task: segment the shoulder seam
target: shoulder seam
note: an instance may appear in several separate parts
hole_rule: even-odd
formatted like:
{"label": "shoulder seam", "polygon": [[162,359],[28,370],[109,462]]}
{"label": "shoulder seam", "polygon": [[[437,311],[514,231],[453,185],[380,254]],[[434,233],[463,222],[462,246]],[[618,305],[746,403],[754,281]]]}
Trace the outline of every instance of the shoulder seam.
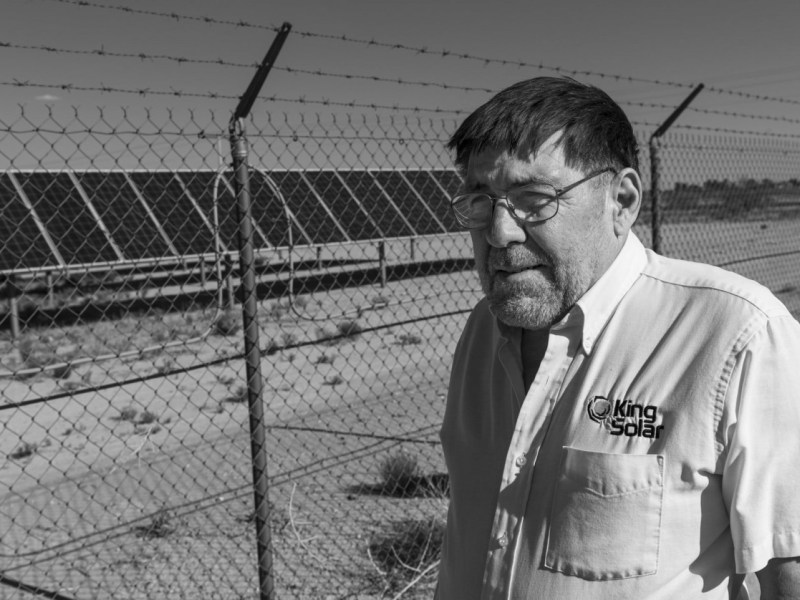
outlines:
{"label": "shoulder seam", "polygon": [[641,275],[668,285],[694,289],[705,289],[718,292],[735,297],[749,304],[759,312],[768,318],[781,316],[784,312],[788,313],[784,306],[784,311],[780,312],[769,311],[755,302],[753,299],[731,290],[710,285],[683,283],[665,279],[654,274],[643,271]]}

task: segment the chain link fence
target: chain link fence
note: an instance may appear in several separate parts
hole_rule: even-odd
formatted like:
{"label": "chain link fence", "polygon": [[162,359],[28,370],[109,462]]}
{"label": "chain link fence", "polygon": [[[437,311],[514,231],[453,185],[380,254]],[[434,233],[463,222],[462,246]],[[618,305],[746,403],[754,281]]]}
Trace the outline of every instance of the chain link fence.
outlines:
{"label": "chain link fence", "polygon": [[[2,124],[0,198],[0,598],[254,598],[259,591],[253,476],[241,304],[252,293],[257,299],[267,460],[270,572],[278,598],[431,597],[447,504],[447,479],[438,443],[450,358],[469,311],[480,296],[467,234],[457,230],[446,207],[459,182],[443,144],[458,123],[441,119],[342,114],[295,117],[259,114],[247,122],[256,284],[247,290],[240,279],[237,205],[224,126],[228,116],[187,112],[77,109],[71,114],[22,107],[15,122]],[[800,191],[794,141],[670,135],[660,140],[664,253],[726,266],[762,281],[797,310]],[[635,227],[646,245],[652,240],[647,209]]]}

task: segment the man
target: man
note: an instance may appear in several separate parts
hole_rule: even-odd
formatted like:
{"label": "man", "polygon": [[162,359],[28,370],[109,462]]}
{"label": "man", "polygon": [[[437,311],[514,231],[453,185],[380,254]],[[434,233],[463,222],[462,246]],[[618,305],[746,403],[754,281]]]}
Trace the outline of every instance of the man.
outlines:
{"label": "man", "polygon": [[737,598],[745,572],[758,572],[763,598],[800,598],[800,405],[800,327],[778,300],[760,285],[718,268],[664,258],[646,249],[631,231],[642,201],[636,141],[626,115],[603,91],[568,79],[536,78],[507,88],[469,116],[449,141],[465,186],[451,207],[461,225],[470,229],[477,269],[485,296],[472,313],[456,349],[441,437],[451,483],[451,499],[437,591],[438,600],[501,599],[559,600]]}

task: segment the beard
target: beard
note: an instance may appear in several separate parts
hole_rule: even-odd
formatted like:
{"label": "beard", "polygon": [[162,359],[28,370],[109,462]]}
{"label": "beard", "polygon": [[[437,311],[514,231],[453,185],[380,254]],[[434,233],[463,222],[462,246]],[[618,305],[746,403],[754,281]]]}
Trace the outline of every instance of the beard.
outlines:
{"label": "beard", "polygon": [[[536,253],[527,247],[519,245],[502,248],[490,248],[488,258],[478,270],[482,288],[489,302],[491,312],[501,321],[508,325],[528,329],[538,329],[550,327],[564,316],[582,295],[581,277],[577,269],[568,267],[542,252]],[[533,277],[510,282],[497,273],[498,269],[518,269],[531,265],[543,265]]]}

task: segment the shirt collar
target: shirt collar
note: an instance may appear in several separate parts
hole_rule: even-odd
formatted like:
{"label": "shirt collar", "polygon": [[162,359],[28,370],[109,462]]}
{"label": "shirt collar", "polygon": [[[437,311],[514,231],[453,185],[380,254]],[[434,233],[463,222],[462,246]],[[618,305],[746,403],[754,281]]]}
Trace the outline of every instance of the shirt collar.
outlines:
{"label": "shirt collar", "polygon": [[622,299],[636,281],[646,265],[646,255],[644,247],[634,233],[630,231],[624,245],[610,266],[592,287],[578,300],[576,304],[560,322],[554,325],[552,329],[561,329],[582,321],[583,328],[581,341],[586,354],[590,354],[594,345]]}

